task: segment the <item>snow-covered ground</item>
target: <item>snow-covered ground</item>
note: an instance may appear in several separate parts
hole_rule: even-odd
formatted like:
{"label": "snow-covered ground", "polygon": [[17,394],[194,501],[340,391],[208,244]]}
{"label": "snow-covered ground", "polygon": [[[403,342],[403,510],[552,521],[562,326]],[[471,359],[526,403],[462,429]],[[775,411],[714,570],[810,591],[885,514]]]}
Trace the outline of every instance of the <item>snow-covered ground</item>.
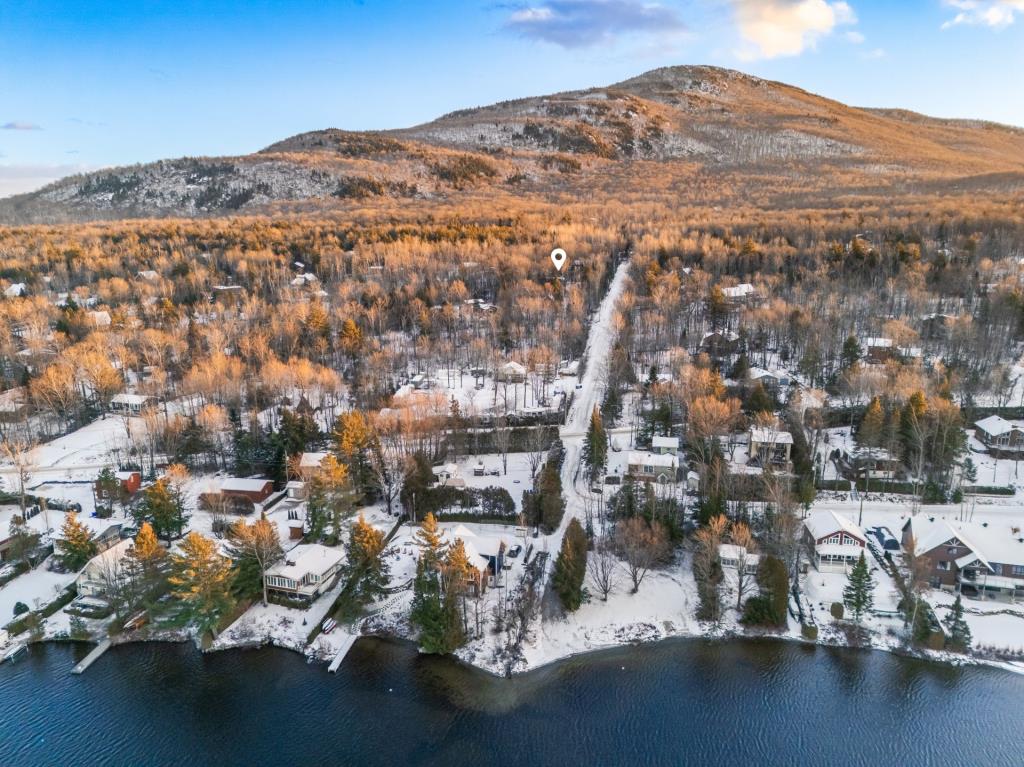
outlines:
{"label": "snow-covered ground", "polygon": [[306,649],[308,635],[326,616],[331,606],[345,585],[342,579],[332,589],[316,600],[306,609],[291,608],[273,604],[264,605],[259,600],[219,635],[211,646],[216,650],[267,643],[301,652]]}
{"label": "snow-covered ground", "polygon": [[[999,651],[1024,652],[1024,604],[1009,604],[1005,602],[963,598],[962,603],[964,610],[964,617],[971,631],[974,647]],[[941,621],[946,617],[955,599],[955,594],[934,590],[927,597]]]}
{"label": "snow-covered ground", "polygon": [[14,606],[20,601],[33,610],[43,607],[58,597],[63,590],[75,580],[76,573],[59,574],[47,570],[47,560],[36,568],[16,577],[0,589],[0,627],[14,619]]}

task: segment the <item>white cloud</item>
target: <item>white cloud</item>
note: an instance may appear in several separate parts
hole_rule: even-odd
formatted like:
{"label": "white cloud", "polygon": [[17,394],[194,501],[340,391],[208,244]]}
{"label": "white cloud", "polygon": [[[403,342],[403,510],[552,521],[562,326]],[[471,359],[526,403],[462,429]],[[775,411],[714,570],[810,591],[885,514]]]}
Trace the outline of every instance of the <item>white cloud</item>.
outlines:
{"label": "white cloud", "polygon": [[849,31],[844,35],[848,42],[858,45],[864,43],[866,39],[864,35],[857,31]]}
{"label": "white cloud", "polygon": [[857,20],[854,11],[849,4],[840,0],[829,2],[825,0],[733,0],[740,34],[746,45],[736,53],[743,59],[768,58],[798,55],[808,48],[814,48],[818,40],[832,33],[836,27],[855,24]]}
{"label": "white cloud", "polygon": [[565,48],[579,48],[614,42],[617,37],[631,34],[635,35],[660,36],[683,31],[685,26],[674,9],[655,3],[647,3],[636,0],[548,0],[536,5],[517,5],[505,21],[504,28],[527,38],[555,44]]}
{"label": "white cloud", "polygon": [[0,129],[18,131],[36,131],[41,130],[40,126],[36,124],[24,121],[11,121],[0,125]]}
{"label": "white cloud", "polygon": [[862,58],[871,60],[884,58],[886,54],[885,50],[881,48],[875,48],[861,54]]}
{"label": "white cloud", "polygon": [[960,25],[983,26],[1000,29],[1015,23],[1017,12],[1024,12],[1024,0],[944,0],[944,5],[951,8],[956,9],[957,13],[950,19],[943,23],[942,28],[946,29]]}

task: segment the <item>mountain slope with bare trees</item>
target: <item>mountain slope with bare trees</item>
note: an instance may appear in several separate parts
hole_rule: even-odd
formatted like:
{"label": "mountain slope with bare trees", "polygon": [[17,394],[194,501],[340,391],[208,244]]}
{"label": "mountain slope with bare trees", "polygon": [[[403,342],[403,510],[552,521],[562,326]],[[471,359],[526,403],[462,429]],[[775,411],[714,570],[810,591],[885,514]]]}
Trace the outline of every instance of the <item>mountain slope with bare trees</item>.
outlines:
{"label": "mountain slope with bare trees", "polygon": [[0,201],[0,222],[16,224],[135,217],[166,217],[345,209],[419,199],[449,201],[506,194],[549,201],[561,195],[641,193],[697,204],[726,204],[756,193],[761,207],[785,208],[807,193],[822,200],[961,190],[964,184],[1002,194],[1024,188],[1024,130],[979,121],[935,119],[896,109],[858,109],[787,85],[713,67],[673,67],[655,70],[614,85],[507,102],[454,112],[421,126],[381,132],[314,131],[287,138],[251,155],[217,158],[185,158],[112,169],[62,179],[38,191]]}

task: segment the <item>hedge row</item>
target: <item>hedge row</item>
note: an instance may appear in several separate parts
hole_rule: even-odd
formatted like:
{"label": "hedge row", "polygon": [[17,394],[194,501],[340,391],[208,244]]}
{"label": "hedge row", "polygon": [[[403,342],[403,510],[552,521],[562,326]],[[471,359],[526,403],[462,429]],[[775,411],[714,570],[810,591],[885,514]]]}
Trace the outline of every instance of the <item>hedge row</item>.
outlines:
{"label": "hedge row", "polygon": [[1015,495],[1016,489],[1012,486],[964,486],[962,490],[964,494],[1011,496]]}

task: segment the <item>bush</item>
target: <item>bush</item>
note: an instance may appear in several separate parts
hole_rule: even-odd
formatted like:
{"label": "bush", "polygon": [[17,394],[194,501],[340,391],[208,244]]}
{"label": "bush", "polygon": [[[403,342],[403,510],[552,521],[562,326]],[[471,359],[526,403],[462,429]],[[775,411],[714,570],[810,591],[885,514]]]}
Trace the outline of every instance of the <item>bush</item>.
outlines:
{"label": "bush", "polygon": [[837,479],[833,480],[819,480],[816,485],[819,490],[830,491],[843,491],[847,492],[851,490],[852,485],[849,479]]}
{"label": "bush", "polygon": [[1012,486],[963,486],[963,494],[1012,496],[1015,494],[1015,488]]}
{"label": "bush", "polygon": [[13,611],[13,615],[16,617],[25,613],[29,612],[29,607],[25,603],[18,601],[14,606]]}
{"label": "bush", "polygon": [[789,595],[789,579],[785,564],[775,557],[766,556],[761,562],[758,572],[757,579],[760,589],[760,594],[747,600],[744,606],[744,612],[741,622],[747,625],[758,625],[779,627],[786,626]]}
{"label": "bush", "polygon": [[830,607],[830,613],[834,619],[838,620],[842,620],[844,616],[844,605],[839,602],[833,602]]}
{"label": "bush", "polygon": [[816,625],[806,624],[802,624],[801,629],[801,634],[803,638],[813,641],[816,641],[818,637],[818,628]]}

